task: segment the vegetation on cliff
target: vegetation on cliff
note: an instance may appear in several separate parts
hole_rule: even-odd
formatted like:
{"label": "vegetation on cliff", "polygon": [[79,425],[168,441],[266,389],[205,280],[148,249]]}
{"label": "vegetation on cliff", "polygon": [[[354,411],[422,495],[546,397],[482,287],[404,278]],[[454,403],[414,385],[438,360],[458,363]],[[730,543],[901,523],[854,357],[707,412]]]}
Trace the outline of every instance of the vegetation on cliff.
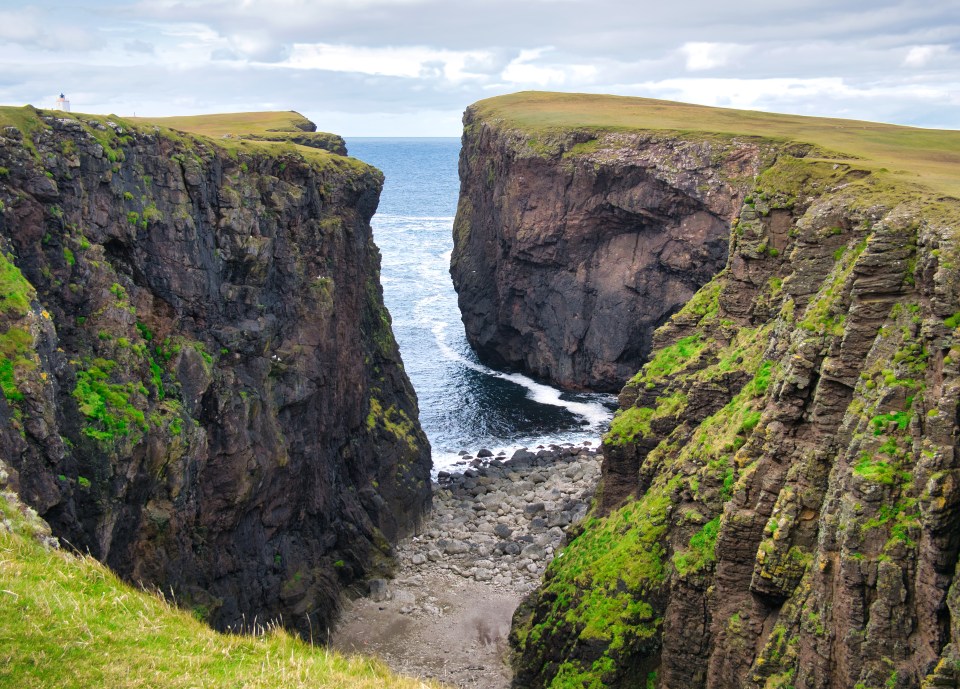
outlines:
{"label": "vegetation on cliff", "polygon": [[957,448],[960,393],[960,317],[960,203],[943,193],[960,191],[956,162],[960,134],[707,109],[634,99],[520,94],[478,103],[475,128],[503,128],[563,140],[563,128],[594,128],[595,141],[583,155],[597,159],[621,149],[623,128],[656,127],[658,138],[718,135],[764,137],[771,147],[729,227],[729,257],[724,268],[656,333],[650,361],[620,392],[621,407],[604,442],[604,477],[594,515],[547,571],[543,586],[518,609],[513,630],[517,686],[586,687],[884,687],[953,686],[958,680],[960,628],[956,621],[960,464]]}

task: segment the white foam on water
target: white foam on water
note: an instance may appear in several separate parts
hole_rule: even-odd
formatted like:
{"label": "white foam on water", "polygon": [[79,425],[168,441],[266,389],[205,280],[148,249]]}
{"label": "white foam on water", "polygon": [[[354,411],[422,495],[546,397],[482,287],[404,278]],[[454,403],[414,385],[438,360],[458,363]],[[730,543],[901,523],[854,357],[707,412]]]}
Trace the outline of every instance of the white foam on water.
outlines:
{"label": "white foam on water", "polygon": [[[561,446],[565,445],[584,446],[595,448],[599,447],[601,438],[599,434],[591,437],[558,435],[554,437],[530,437],[528,442],[518,441],[507,446],[498,447],[474,448],[470,449],[471,457],[475,457],[473,453],[483,449],[489,449],[495,457],[484,459],[489,460],[494,458],[504,461],[509,460],[515,452],[521,449],[526,449],[532,452],[537,452],[540,446],[547,448],[553,445]],[[464,456],[460,455],[458,451],[433,451],[432,456],[433,465],[431,472],[432,477],[436,479],[438,472],[443,471],[454,473],[464,472],[469,467],[472,460],[464,460]]]}
{"label": "white foam on water", "polygon": [[380,220],[384,220],[415,223],[431,222],[437,224],[441,223],[450,224],[455,220],[455,216],[420,216],[383,214],[377,213],[374,217],[373,222]]}
{"label": "white foam on water", "polygon": [[482,374],[509,381],[526,389],[528,398],[539,403],[564,408],[587,421],[591,429],[600,429],[611,417],[611,413],[601,402],[580,402],[561,398],[563,391],[538,382],[520,373],[506,373],[495,370],[473,361],[461,355],[447,342],[447,331],[449,324],[441,321],[435,321],[432,330],[439,350],[448,360],[455,361],[468,368]]}
{"label": "white foam on water", "polygon": [[[473,447],[463,445],[450,449],[450,438],[433,451],[433,476],[439,471],[464,471],[467,467],[458,451],[465,450],[474,453],[481,449],[487,449],[507,460],[519,449],[526,448],[535,451],[540,446],[571,444],[581,445],[588,440],[595,448],[612,414],[600,400],[604,396],[596,395],[597,401],[564,400],[562,391],[518,373],[504,373],[480,364],[474,357],[459,326],[457,298],[452,288],[449,267],[452,254],[451,233],[454,216],[387,215],[377,213],[372,220],[375,235],[383,253],[383,267],[393,275],[382,274],[381,279],[391,292],[419,297],[405,316],[393,313],[395,328],[412,326],[432,333],[439,358],[482,375],[507,381],[522,388],[527,398],[538,403],[566,409],[585,422],[581,427],[545,435],[523,435],[509,438],[465,441],[471,445],[487,442]],[[420,256],[420,262],[411,265],[412,254]]]}

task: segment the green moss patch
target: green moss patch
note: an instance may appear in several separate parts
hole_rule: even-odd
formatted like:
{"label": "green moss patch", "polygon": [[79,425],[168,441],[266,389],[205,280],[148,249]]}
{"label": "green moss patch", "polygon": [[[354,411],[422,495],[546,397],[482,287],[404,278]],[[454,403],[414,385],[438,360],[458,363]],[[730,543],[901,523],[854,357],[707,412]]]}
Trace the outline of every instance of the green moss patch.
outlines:
{"label": "green moss patch", "polygon": [[99,358],[87,362],[86,367],[76,370],[77,381],[73,394],[80,412],[90,423],[83,428],[84,435],[101,442],[112,443],[120,438],[137,437],[148,429],[144,413],[140,407],[144,404],[147,389],[139,382],[112,382],[111,378],[117,363]]}

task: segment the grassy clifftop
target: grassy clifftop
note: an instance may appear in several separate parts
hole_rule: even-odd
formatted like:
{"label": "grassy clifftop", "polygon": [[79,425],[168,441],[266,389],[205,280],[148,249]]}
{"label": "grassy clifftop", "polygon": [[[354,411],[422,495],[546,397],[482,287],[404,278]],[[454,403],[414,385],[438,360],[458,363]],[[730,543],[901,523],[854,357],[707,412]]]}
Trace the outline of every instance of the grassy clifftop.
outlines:
{"label": "grassy clifftop", "polygon": [[226,135],[256,135],[271,132],[312,132],[316,129],[311,121],[294,111],[266,111],[262,112],[228,113],[193,116],[180,116],[153,118],[128,118],[134,122],[156,125],[210,137],[220,137]]}
{"label": "grassy clifftop", "polygon": [[295,111],[230,113],[194,116],[151,118],[130,118],[131,122],[152,125],[214,139],[237,139],[249,145],[251,141],[275,144],[292,144],[300,148],[319,149],[339,155],[347,155],[345,141],[338,135],[316,131],[316,125]]}
{"label": "grassy clifftop", "polygon": [[754,136],[813,145],[831,152],[830,159],[847,161],[874,172],[884,172],[899,180],[923,186],[936,193],[960,198],[960,131],[925,129],[843,119],[809,117],[710,107],[651,99],[603,95],[538,92],[522,92],[479,101],[473,107],[483,121],[499,121],[532,133],[554,130],[586,129],[603,130],[665,130],[739,136]]}
{"label": "grassy clifftop", "polygon": [[[332,161],[338,165],[345,165],[346,147],[342,138],[335,134],[315,131],[316,127],[310,120],[293,111],[233,113],[193,116],[150,118],[63,112],[54,110],[41,110],[29,105],[21,107],[0,106],[0,127],[14,127],[24,134],[24,145],[32,150],[36,148],[32,140],[35,132],[48,126],[43,118],[55,117],[75,121],[100,141],[108,152],[124,144],[122,137],[135,133],[147,133],[158,131],[165,137],[182,141],[188,138],[206,142],[228,150],[232,155],[265,153],[270,155],[297,154],[310,162],[324,164]],[[351,159],[349,163],[361,164]]]}
{"label": "grassy clifftop", "polygon": [[155,595],[130,587],[93,558],[76,556],[45,546],[46,525],[8,493],[0,494],[0,687],[163,687],[172,689],[202,686],[240,687],[331,688],[425,689],[439,685],[394,675],[377,661],[359,657],[347,657],[310,645],[279,630],[256,636],[222,635]]}

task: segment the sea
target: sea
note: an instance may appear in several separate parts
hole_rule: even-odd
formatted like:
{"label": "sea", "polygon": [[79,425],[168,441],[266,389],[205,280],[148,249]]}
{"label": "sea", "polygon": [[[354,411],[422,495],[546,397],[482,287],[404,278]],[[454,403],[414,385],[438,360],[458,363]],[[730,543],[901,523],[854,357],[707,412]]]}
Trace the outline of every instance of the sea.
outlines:
{"label": "sea", "polygon": [[372,221],[374,237],[382,255],[381,281],[404,365],[418,396],[421,424],[432,445],[434,472],[462,468],[462,451],[474,456],[481,448],[510,455],[518,449],[566,443],[596,443],[607,428],[617,401],[612,395],[566,392],[518,373],[494,370],[480,363],[466,340],[449,268],[453,245],[452,230],[459,192],[458,163],[460,140],[456,138],[348,138],[348,153],[384,171],[385,183],[378,209]]}

